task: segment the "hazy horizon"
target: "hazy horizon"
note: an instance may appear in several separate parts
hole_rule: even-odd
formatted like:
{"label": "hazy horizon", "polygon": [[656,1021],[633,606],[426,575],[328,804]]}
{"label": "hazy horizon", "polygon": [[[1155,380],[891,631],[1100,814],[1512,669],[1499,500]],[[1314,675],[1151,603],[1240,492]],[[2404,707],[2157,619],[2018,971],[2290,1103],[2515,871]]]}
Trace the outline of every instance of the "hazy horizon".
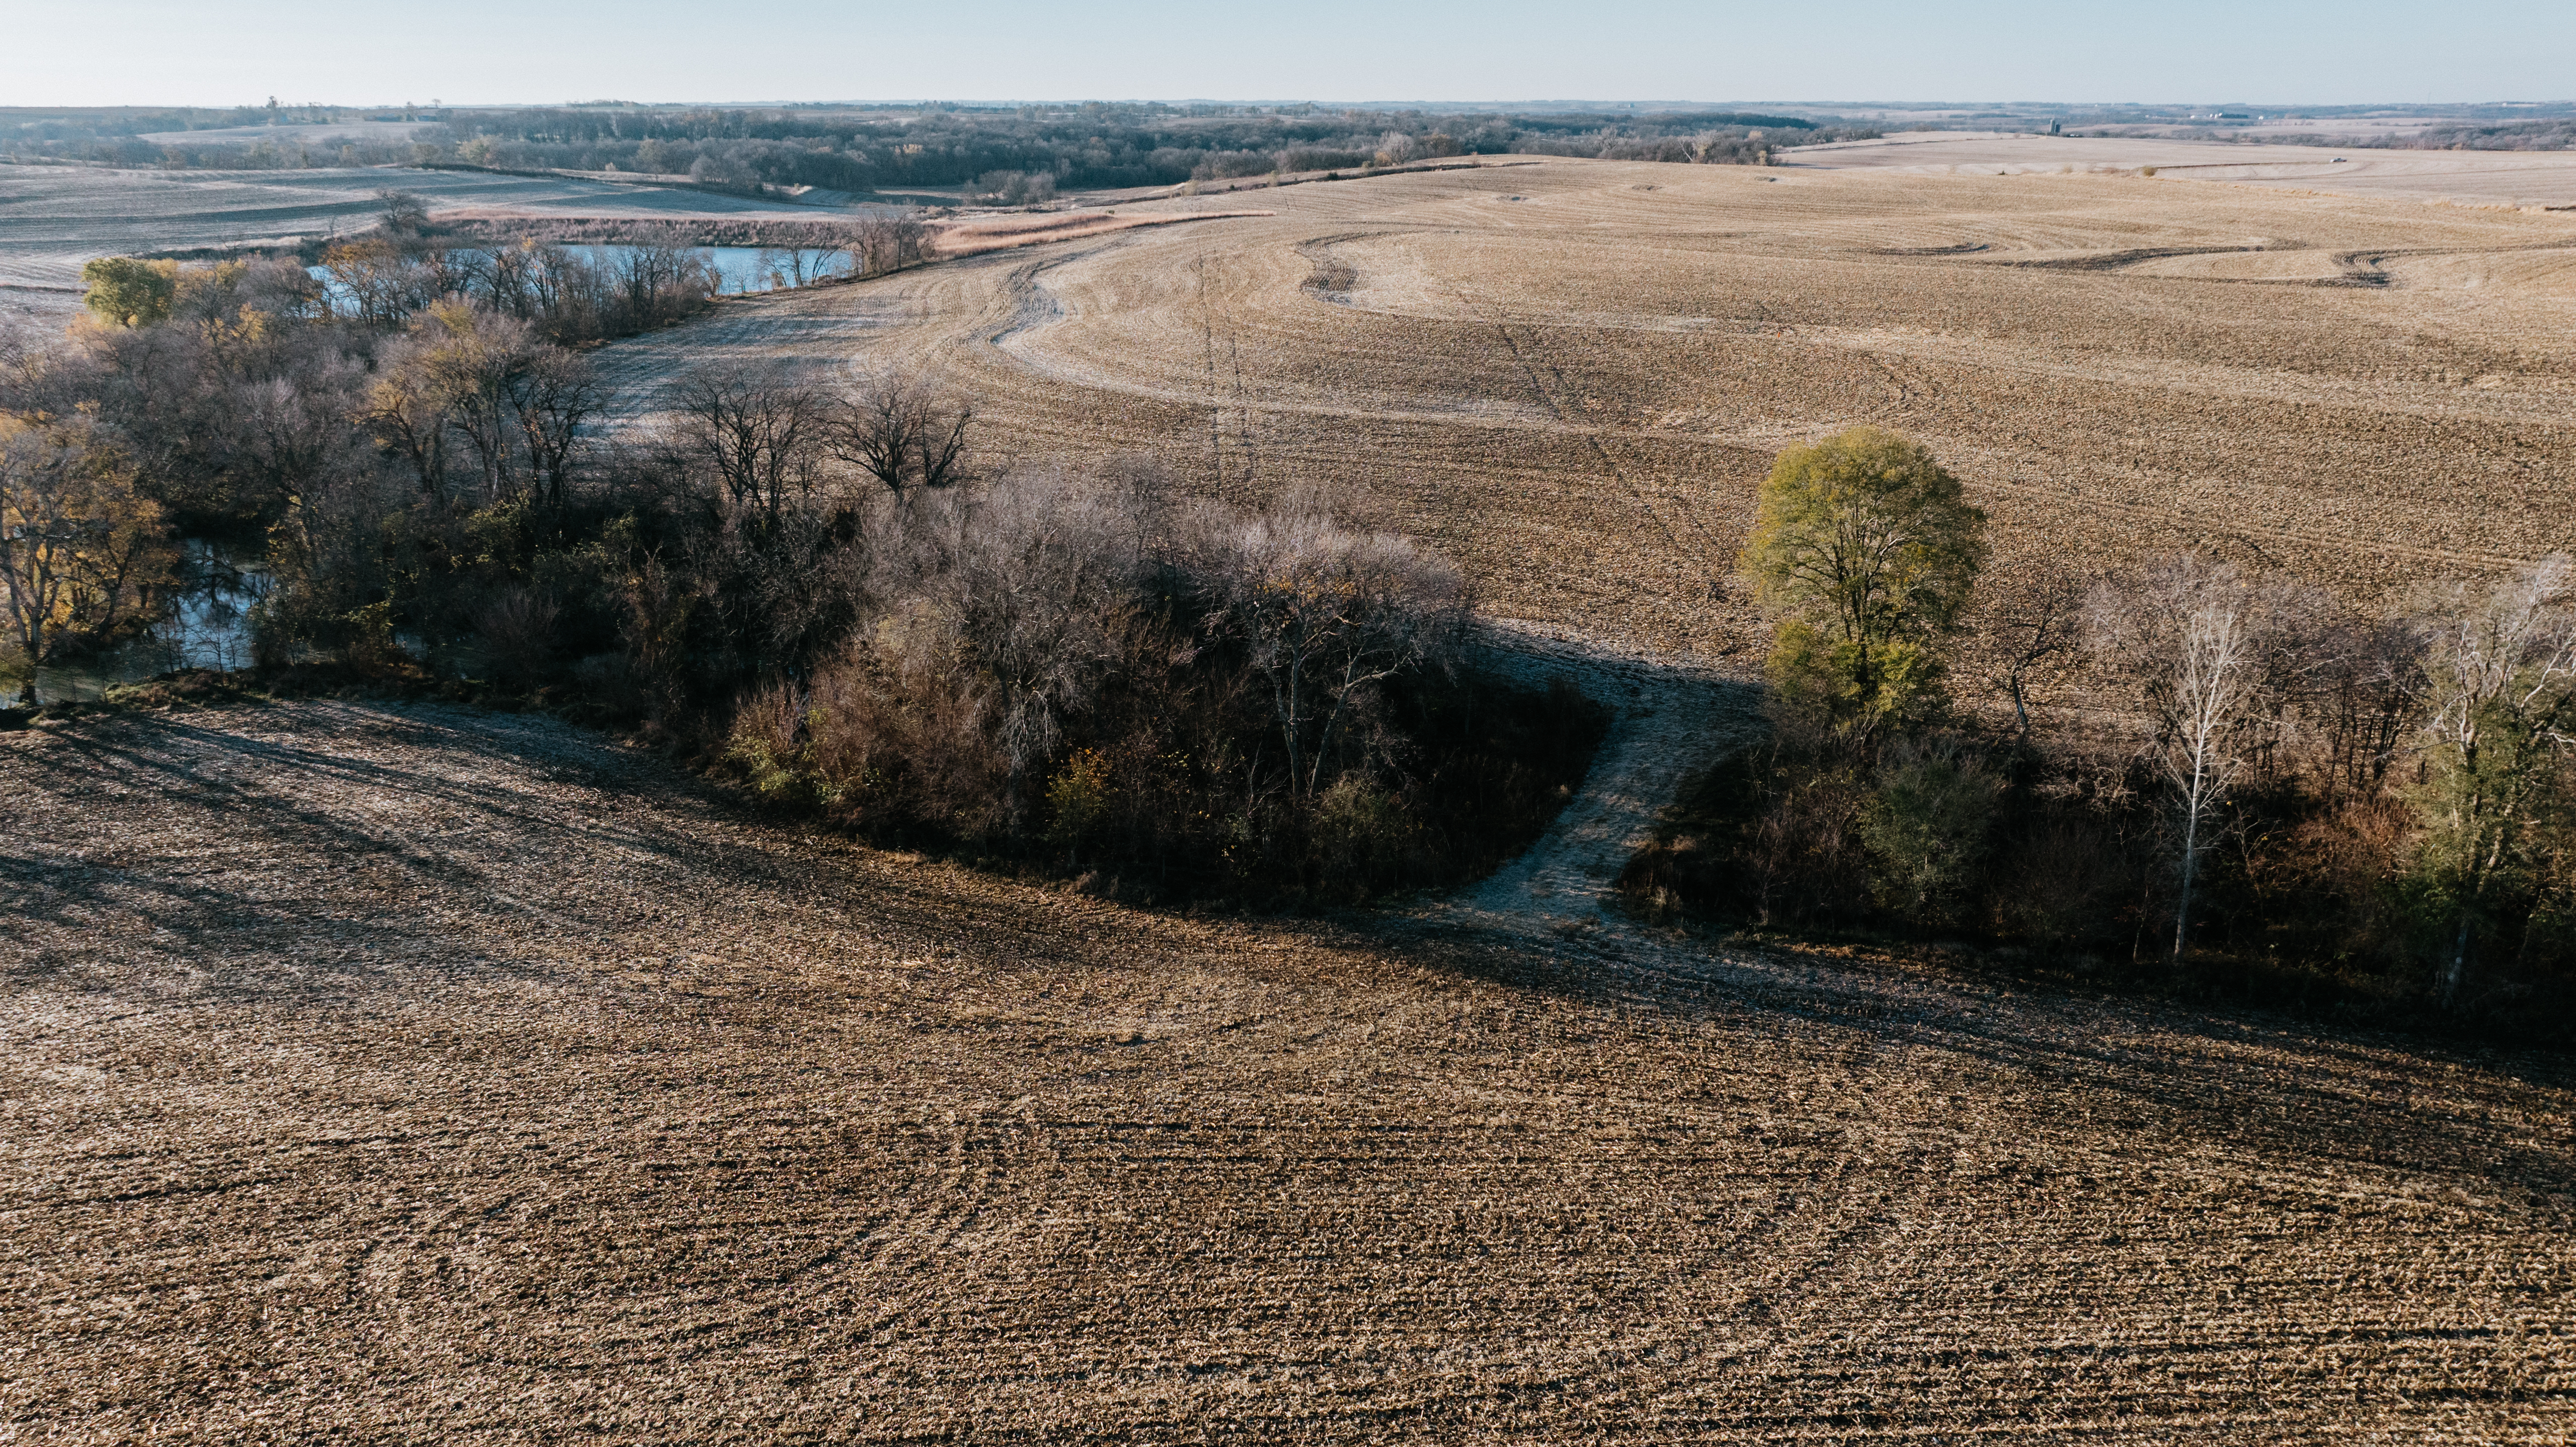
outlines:
{"label": "hazy horizon", "polygon": [[[1795,99],[1791,98],[1619,99],[1573,97],[1428,99],[1424,98],[1319,99],[1305,96],[1143,96],[1074,94],[1013,96],[606,96],[576,99],[505,97],[484,100],[360,98],[297,100],[276,96],[283,111],[318,106],[325,110],[380,111],[404,108],[476,111],[527,108],[622,106],[654,107],[898,109],[942,105],[978,109],[1077,105],[1276,108],[1310,106],[1324,109],[1527,112],[1550,111],[1727,112],[1885,109],[1936,113],[1947,110],[2004,107],[2041,110],[2225,108],[2270,112],[2395,112],[2489,107],[2576,108],[2576,90],[2564,95],[2470,97],[2450,100],[2394,99],[2307,102],[2225,96],[2092,99],[2005,97]],[[83,110],[226,109],[262,106],[269,96],[222,101],[130,101],[0,105],[0,113]]]}
{"label": "hazy horizon", "polygon": [[[2431,22],[2422,6],[2297,0],[2263,9],[2188,0],[2151,17],[2078,10],[2045,12],[1983,0],[1936,8],[1857,0],[1823,23],[1758,7],[1688,7],[1669,0],[1628,0],[1569,19],[1563,7],[1435,5],[1394,13],[1337,0],[1299,10],[1293,22],[1150,0],[1079,10],[1008,0],[967,13],[865,5],[819,18],[710,27],[703,8],[662,0],[583,0],[541,7],[457,0],[428,25],[412,14],[364,10],[315,26],[308,6],[253,0],[217,9],[162,0],[105,0],[83,7],[10,5],[14,45],[0,65],[0,91],[19,107],[286,104],[554,104],[598,96],[676,104],[798,104],[873,93],[987,105],[1018,97],[1282,96],[1323,105],[1494,105],[1493,96],[1589,96],[1598,105],[1670,105],[1680,95],[2004,96],[2053,92],[2075,100],[1949,104],[2254,104],[2279,106],[2464,104],[2561,95],[2576,67],[2576,13],[2506,0],[2467,0]],[[1943,104],[1884,100],[1769,103],[1810,105]]]}

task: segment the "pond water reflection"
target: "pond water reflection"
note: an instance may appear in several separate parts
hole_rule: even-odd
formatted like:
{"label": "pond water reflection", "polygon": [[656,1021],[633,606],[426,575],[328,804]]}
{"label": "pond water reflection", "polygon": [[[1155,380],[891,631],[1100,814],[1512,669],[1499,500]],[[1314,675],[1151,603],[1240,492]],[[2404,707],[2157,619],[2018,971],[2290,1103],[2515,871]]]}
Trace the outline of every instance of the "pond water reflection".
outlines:
{"label": "pond water reflection", "polygon": [[168,614],[147,633],[100,653],[38,668],[35,681],[40,698],[47,702],[95,701],[110,686],[138,681],[185,668],[238,669],[251,665],[249,610],[267,591],[270,576],[258,548],[203,539],[185,540],[180,585]]}
{"label": "pond water reflection", "polygon": [[[847,252],[832,249],[707,246],[687,249],[713,265],[719,278],[719,290],[726,294],[746,294],[796,286],[826,277],[846,274],[853,264]],[[604,269],[615,267],[640,248],[618,244],[571,244],[562,248]],[[348,297],[323,266],[306,268],[316,279],[324,282],[334,306],[346,306]]]}
{"label": "pond water reflection", "polygon": [[[711,260],[723,281],[723,290],[729,293],[759,292],[798,284],[799,275],[806,281],[847,273],[852,263],[847,252],[812,249],[768,251],[751,247],[708,247],[697,249]],[[601,246],[580,248],[591,253],[608,253],[632,248]],[[605,254],[595,254],[592,259],[603,262],[612,259]]]}

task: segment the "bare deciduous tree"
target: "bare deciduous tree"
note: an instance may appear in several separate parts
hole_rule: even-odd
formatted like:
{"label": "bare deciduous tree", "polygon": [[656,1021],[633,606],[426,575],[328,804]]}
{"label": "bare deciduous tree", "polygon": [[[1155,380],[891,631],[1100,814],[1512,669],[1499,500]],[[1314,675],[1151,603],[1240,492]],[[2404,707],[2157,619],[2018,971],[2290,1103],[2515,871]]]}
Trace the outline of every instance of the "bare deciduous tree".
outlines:
{"label": "bare deciduous tree", "polygon": [[997,686],[996,735],[1014,778],[1059,748],[1062,718],[1085,707],[1119,657],[1141,561],[1117,498],[1060,477],[1029,475],[1011,478],[979,496],[956,498],[950,565],[933,596]]}
{"label": "bare deciduous tree", "polygon": [[678,453],[714,474],[731,505],[767,530],[775,528],[790,498],[810,495],[818,481],[833,409],[819,393],[793,383],[701,368],[684,375],[666,392],[665,405],[673,415],[667,437]]}
{"label": "bare deciduous tree", "polygon": [[547,345],[534,349],[511,379],[509,397],[535,485],[543,502],[560,509],[568,499],[571,477],[584,444],[584,428],[603,403],[592,367],[584,356]]}
{"label": "bare deciduous tree", "polygon": [[2288,669],[2296,665],[2292,631],[2306,599],[2281,581],[2249,577],[2234,565],[2186,553],[2094,590],[2088,609],[2088,631],[2097,654],[2136,683],[2154,728],[2154,760],[2174,788],[2179,851],[2174,960],[2179,965],[2188,949],[2192,904],[2200,862],[2214,842],[2221,808],[2240,775],[2271,742]]}
{"label": "bare deciduous tree", "polygon": [[850,256],[853,275],[864,278],[890,273],[918,263],[924,258],[929,231],[920,221],[908,216],[870,216],[851,227],[841,247]]}
{"label": "bare deciduous tree", "polygon": [[2424,679],[2424,640],[2421,632],[2401,620],[2361,617],[2334,618],[2315,631],[2309,644],[2312,660],[2300,707],[2322,745],[2321,769],[2330,790],[2366,795],[2377,792],[2406,747],[2407,736],[2419,723]]}
{"label": "bare deciduous tree", "polygon": [[917,490],[945,488],[966,480],[967,432],[975,418],[971,405],[945,398],[919,380],[883,373],[869,378],[831,410],[826,444],[834,457],[876,479],[899,499]]}
{"label": "bare deciduous tree", "polygon": [[427,224],[428,215],[426,203],[417,194],[397,189],[388,188],[377,191],[375,197],[382,207],[379,218],[381,226],[388,232],[399,235],[416,234]]}
{"label": "bare deciduous tree", "polygon": [[1324,515],[1222,518],[1215,535],[1201,542],[1196,572],[1211,595],[1210,626],[1234,634],[1267,687],[1293,790],[1311,799],[1321,791],[1337,734],[1383,682],[1402,673],[1447,663],[1457,647],[1466,614],[1467,593],[1455,568],[1393,535],[1347,531]]}
{"label": "bare deciduous tree", "polygon": [[453,301],[432,307],[407,336],[385,347],[360,415],[386,448],[404,457],[434,501],[446,501],[449,438],[462,442],[475,467],[483,496],[495,499],[530,496],[561,505],[583,442],[583,429],[602,403],[587,361],[537,338],[527,322]]}
{"label": "bare deciduous tree", "polygon": [[278,376],[237,384],[228,394],[244,454],[267,477],[280,496],[295,497],[310,491],[328,473],[357,464],[353,453],[365,445],[351,435],[347,404],[361,377],[356,367],[342,358],[327,358],[297,377]]}
{"label": "bare deciduous tree", "polygon": [[2000,578],[1988,577],[1988,591],[1999,594],[1988,622],[1990,635],[1995,639],[1994,680],[2012,701],[2019,737],[2026,745],[2032,733],[2028,694],[2035,674],[2051,661],[2071,653],[2080,642],[2084,604],[2094,582],[2072,571],[2045,566]]}

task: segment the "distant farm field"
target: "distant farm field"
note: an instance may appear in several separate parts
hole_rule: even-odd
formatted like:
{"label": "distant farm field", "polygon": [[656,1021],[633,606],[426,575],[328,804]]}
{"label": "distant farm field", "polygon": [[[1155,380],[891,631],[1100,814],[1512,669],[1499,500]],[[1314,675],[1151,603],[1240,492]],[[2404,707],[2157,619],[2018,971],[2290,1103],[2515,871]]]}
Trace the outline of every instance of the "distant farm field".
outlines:
{"label": "distant farm field", "polygon": [[601,359],[643,407],[656,380],[698,360],[791,365],[827,377],[888,362],[937,372],[979,399],[988,447],[1021,458],[1150,451],[1204,492],[1239,497],[1315,485],[1373,496],[1383,516],[1466,561],[1492,613],[1572,626],[1703,660],[1751,662],[1759,629],[1729,578],[1760,480],[1779,446],[1865,421],[1929,442],[1992,514],[1999,570],[2055,559],[2093,568],[2187,545],[2280,564],[2365,604],[2387,604],[2430,577],[2492,570],[2576,539],[2576,218],[2106,175],[1967,176],[1517,160],[1459,170],[1160,201],[1141,208],[1275,211],[1000,253],[854,286],[748,302],[694,327],[612,346]]}
{"label": "distant farm field", "polygon": [[2148,172],[2163,178],[2293,190],[2313,190],[2357,197],[2438,201],[2461,205],[2576,209],[2576,156],[2565,152],[2461,151],[2340,146],[2324,140],[2302,145],[2232,143],[2109,136],[2048,136],[2024,133],[1917,132],[1782,151],[1780,164],[1801,169],[1898,171],[1919,174],[1997,175],[2103,171]]}

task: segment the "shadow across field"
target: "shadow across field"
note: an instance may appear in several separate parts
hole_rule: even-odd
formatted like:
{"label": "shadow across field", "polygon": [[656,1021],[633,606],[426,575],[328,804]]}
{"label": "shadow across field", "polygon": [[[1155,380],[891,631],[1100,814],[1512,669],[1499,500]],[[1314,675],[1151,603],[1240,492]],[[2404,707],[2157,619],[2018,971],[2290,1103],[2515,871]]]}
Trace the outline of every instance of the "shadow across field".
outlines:
{"label": "shadow across field", "polygon": [[311,702],[81,722],[0,737],[0,876],[14,925],[0,940],[0,1223],[0,1420],[39,1437],[539,1441],[587,1429],[636,1440],[908,1440],[970,1422],[980,1436],[1517,1437],[1771,1441],[1909,1437],[2553,1437],[2576,1421],[2576,1180],[2559,1062],[2410,1051],[2215,1013],[2009,993],[1950,978],[1711,948],[1603,918],[1496,909],[1292,923],[1150,915],[765,825],[657,762],[551,720],[431,706]]}

